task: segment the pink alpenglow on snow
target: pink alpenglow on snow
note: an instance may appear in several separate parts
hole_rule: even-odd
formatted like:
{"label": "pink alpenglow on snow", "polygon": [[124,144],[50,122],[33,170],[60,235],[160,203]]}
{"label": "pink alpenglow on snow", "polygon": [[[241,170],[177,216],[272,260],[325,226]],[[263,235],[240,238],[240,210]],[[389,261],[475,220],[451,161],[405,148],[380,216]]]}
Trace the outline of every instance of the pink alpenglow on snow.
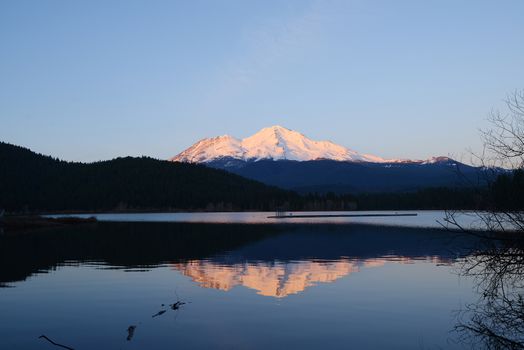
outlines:
{"label": "pink alpenglow on snow", "polygon": [[403,161],[398,159],[386,159],[372,155],[360,153],[329,141],[314,141],[300,133],[281,126],[272,126],[261,130],[255,134],[241,140],[228,135],[203,139],[171,159],[173,161],[196,163],[204,163],[227,157],[248,161],[255,161],[264,159],[305,161],[323,159],[342,161],[385,163],[398,162]]}

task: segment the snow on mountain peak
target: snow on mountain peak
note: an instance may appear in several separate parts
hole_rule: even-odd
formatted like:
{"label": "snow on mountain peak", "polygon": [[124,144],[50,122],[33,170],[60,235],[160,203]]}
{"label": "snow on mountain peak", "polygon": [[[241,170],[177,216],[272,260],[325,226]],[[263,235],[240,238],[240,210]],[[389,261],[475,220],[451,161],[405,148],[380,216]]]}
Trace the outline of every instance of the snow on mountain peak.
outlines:
{"label": "snow on mountain peak", "polygon": [[452,164],[456,163],[456,161],[446,156],[439,156],[437,157],[432,157],[426,160],[421,162],[421,164],[441,164],[445,163]]}
{"label": "snow on mountain peak", "polygon": [[395,162],[399,160],[388,160],[380,157],[367,154],[362,154],[329,141],[313,141],[299,132],[277,125],[264,128],[252,136],[240,140],[227,135],[211,138],[202,139],[186,150],[171,159],[173,161],[197,163],[206,163],[221,158],[228,157],[241,160],[250,160],[255,161],[263,159],[307,161],[307,160],[326,159],[341,161],[382,162]]}
{"label": "snow on mountain peak", "polygon": [[228,135],[224,135],[217,137],[202,139],[172,159],[170,160],[193,163],[203,163],[221,157],[230,157],[237,158],[243,154],[241,143],[241,141]]}

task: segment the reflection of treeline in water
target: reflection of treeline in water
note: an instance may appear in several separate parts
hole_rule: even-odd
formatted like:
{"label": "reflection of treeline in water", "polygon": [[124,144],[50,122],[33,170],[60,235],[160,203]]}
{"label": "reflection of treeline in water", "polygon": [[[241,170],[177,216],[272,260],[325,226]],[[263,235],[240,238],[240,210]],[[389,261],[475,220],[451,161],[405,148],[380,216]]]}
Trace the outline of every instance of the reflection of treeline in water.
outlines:
{"label": "reflection of treeline in water", "polygon": [[343,258],[367,259],[393,255],[407,258],[436,257],[442,260],[449,260],[465,252],[464,248],[473,246],[476,240],[474,236],[459,237],[454,233],[437,230],[359,225],[299,225],[213,224],[169,223],[119,223],[100,222],[80,226],[6,234],[0,235],[0,285],[25,279],[32,274],[51,270],[64,263],[91,262],[122,268],[145,269],[163,264],[205,259],[223,265],[262,261],[269,263],[313,259],[328,261]]}
{"label": "reflection of treeline in water", "polygon": [[169,162],[144,157],[140,158],[129,157],[87,164],[62,161],[35,153],[27,149],[0,142],[0,209],[5,208],[8,212],[83,211],[236,211],[248,210],[271,211],[279,208],[285,210],[388,210],[425,209],[487,209],[487,203],[493,203],[493,197],[502,206],[520,206],[524,187],[521,173],[503,175],[490,187],[474,189],[470,187],[452,188],[429,188],[410,192],[336,195],[332,193],[301,195],[294,192],[273,187],[226,172],[199,165]]}
{"label": "reflection of treeline in water", "polygon": [[67,261],[85,262],[92,261],[99,261],[109,265],[130,268],[136,268],[152,266],[181,259],[197,259],[227,251],[279,232],[276,226],[191,224],[179,223],[103,223],[99,223],[53,229],[0,235],[0,284],[24,279],[33,273],[49,270]]}

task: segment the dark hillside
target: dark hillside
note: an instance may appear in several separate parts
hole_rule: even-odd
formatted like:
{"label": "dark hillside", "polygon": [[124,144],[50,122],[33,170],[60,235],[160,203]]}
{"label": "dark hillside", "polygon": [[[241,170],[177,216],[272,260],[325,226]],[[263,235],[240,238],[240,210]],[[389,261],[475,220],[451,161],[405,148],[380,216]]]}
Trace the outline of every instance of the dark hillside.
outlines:
{"label": "dark hillside", "polygon": [[140,210],[168,209],[179,210],[269,210],[286,202],[292,202],[299,198],[295,193],[262,184],[227,172],[198,165],[162,161],[146,157],[138,158],[128,157],[86,164],[63,161],[35,153],[25,148],[5,143],[0,143],[0,207],[12,212],[21,211],[52,211]]}

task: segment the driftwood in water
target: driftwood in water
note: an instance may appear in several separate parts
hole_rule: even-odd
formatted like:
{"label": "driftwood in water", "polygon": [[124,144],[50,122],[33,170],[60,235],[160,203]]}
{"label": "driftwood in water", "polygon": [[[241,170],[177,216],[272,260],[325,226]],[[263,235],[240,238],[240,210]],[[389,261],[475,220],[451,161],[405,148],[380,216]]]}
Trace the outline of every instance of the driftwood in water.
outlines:
{"label": "driftwood in water", "polygon": [[131,341],[134,335],[134,331],[135,332],[137,326],[135,325],[131,325],[130,327],[129,325],[127,332],[128,332],[127,341]]}
{"label": "driftwood in water", "polygon": [[151,317],[153,318],[159,316],[165,313],[167,310],[162,310],[158,312]]}
{"label": "driftwood in water", "polygon": [[175,303],[170,305],[170,308],[173,310],[177,310],[183,305],[187,303],[184,302],[178,301]]}

